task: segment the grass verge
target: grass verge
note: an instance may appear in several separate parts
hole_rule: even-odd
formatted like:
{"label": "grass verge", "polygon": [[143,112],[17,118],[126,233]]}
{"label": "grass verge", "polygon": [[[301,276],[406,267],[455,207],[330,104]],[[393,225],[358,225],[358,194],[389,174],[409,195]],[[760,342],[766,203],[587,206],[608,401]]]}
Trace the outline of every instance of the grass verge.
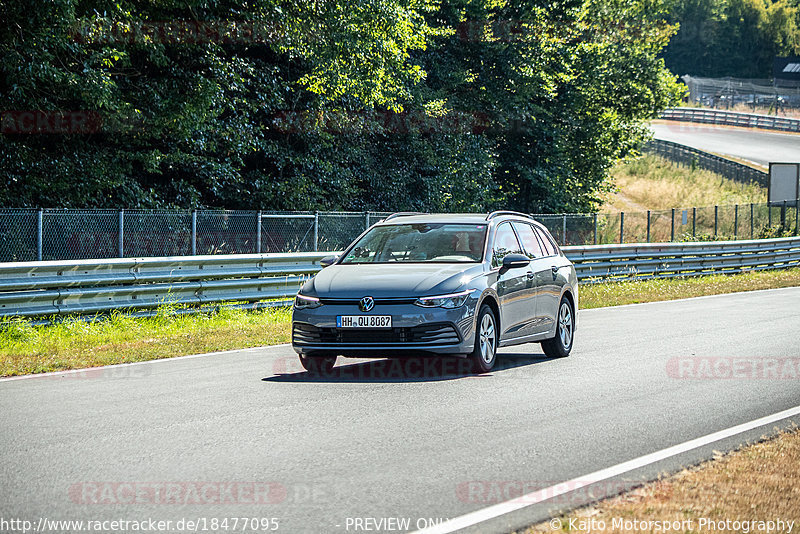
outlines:
{"label": "grass verge", "polygon": [[[800,432],[796,429],[758,443],[749,445],[727,454],[717,454],[713,460],[682,471],[670,477],[644,485],[640,488],[574,511],[546,523],[538,524],[526,530],[526,534],[561,532],[601,532],[609,534],[635,532],[663,532],[668,530],[652,526],[670,524],[670,532],[768,532],[765,524],[759,528],[758,522],[777,521],[794,522],[792,532],[800,528],[800,470]],[[788,524],[779,529],[777,523],[770,532],[790,532]],[[630,528],[635,520],[645,524],[644,528]]]}
{"label": "grass verge", "polygon": [[[0,321],[0,376],[10,376],[142,361],[192,354],[285,343],[290,340],[290,309],[283,308],[248,311],[226,308],[214,312],[191,315],[177,315],[168,306],[152,318],[135,318],[122,314],[113,314],[106,320],[90,322],[69,319],[55,324],[36,326],[20,319]],[[733,275],[712,275],[695,278],[606,283],[580,286],[580,304],[583,309],[635,303],[670,300],[698,296],[781,287],[800,286],[800,268]]]}
{"label": "grass verge", "polygon": [[730,180],[706,170],[683,167],[657,156],[645,155],[639,158],[621,163],[612,169],[611,175],[616,191],[608,196],[602,208],[603,212],[661,210],[682,206],[704,206],[758,203],[766,201],[766,188],[753,184],[744,184]]}
{"label": "grass verge", "polygon": [[19,375],[151,360],[177,356],[284,343],[289,341],[290,310],[286,308],[265,309],[250,311],[222,307],[213,312],[179,316],[168,306],[152,317],[135,318],[119,313],[112,314],[108,319],[91,322],[69,319],[50,325],[35,326],[24,320],[0,321],[0,376]]}

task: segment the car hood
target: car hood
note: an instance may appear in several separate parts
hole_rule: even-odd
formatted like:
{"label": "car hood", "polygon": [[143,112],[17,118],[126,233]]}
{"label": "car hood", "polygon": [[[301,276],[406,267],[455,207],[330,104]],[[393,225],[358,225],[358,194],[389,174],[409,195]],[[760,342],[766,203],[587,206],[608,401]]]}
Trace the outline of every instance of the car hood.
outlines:
{"label": "car hood", "polygon": [[356,264],[332,265],[322,270],[303,287],[302,293],[325,298],[360,298],[367,295],[378,298],[405,298],[444,294],[464,289],[464,285],[483,272],[483,264],[411,264],[394,263],[392,264]]}

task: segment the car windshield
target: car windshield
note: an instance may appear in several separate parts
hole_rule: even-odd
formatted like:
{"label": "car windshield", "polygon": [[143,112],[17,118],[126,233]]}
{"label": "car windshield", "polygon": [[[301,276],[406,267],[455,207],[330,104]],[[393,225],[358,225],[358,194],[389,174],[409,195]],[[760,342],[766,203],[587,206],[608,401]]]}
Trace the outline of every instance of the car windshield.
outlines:
{"label": "car windshield", "polygon": [[439,223],[423,223],[376,226],[367,233],[350,249],[341,263],[346,264],[360,263],[429,262],[449,263],[478,262],[482,260],[487,225]]}

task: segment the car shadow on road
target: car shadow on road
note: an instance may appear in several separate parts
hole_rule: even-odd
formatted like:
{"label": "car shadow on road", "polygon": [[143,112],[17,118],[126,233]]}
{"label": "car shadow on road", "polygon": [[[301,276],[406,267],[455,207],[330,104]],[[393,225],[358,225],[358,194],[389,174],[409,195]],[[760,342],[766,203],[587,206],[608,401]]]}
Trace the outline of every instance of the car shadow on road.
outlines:
{"label": "car shadow on road", "polygon": [[476,374],[472,372],[468,360],[456,358],[404,358],[380,359],[348,364],[346,359],[341,358],[331,372],[315,374],[303,370],[296,357],[290,362],[286,360],[279,360],[273,370],[275,374],[261,379],[265,382],[300,382],[377,383],[408,382],[430,382],[463,379],[486,379],[499,376],[505,371],[527,366],[556,361],[540,353],[524,354],[520,353],[506,354],[500,353],[497,358],[495,366],[490,373]]}

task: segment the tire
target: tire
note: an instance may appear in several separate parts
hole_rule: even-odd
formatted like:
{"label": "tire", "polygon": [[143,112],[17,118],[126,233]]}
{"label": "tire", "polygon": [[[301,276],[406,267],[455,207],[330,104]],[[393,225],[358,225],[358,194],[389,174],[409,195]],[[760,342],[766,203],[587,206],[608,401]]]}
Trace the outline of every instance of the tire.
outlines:
{"label": "tire", "polygon": [[490,306],[483,304],[480,308],[476,324],[476,334],[475,345],[473,351],[469,356],[472,366],[473,373],[483,373],[491,371],[495,363],[499,337],[496,317]]}
{"label": "tire", "polygon": [[332,371],[336,362],[337,356],[333,355],[318,356],[318,355],[301,355],[299,357],[301,364],[306,371],[313,374],[330,374]]}
{"label": "tire", "polygon": [[551,358],[561,358],[566,357],[570,354],[574,340],[575,325],[574,310],[570,302],[566,297],[562,297],[556,319],[557,326],[555,337],[540,342],[545,355]]}

